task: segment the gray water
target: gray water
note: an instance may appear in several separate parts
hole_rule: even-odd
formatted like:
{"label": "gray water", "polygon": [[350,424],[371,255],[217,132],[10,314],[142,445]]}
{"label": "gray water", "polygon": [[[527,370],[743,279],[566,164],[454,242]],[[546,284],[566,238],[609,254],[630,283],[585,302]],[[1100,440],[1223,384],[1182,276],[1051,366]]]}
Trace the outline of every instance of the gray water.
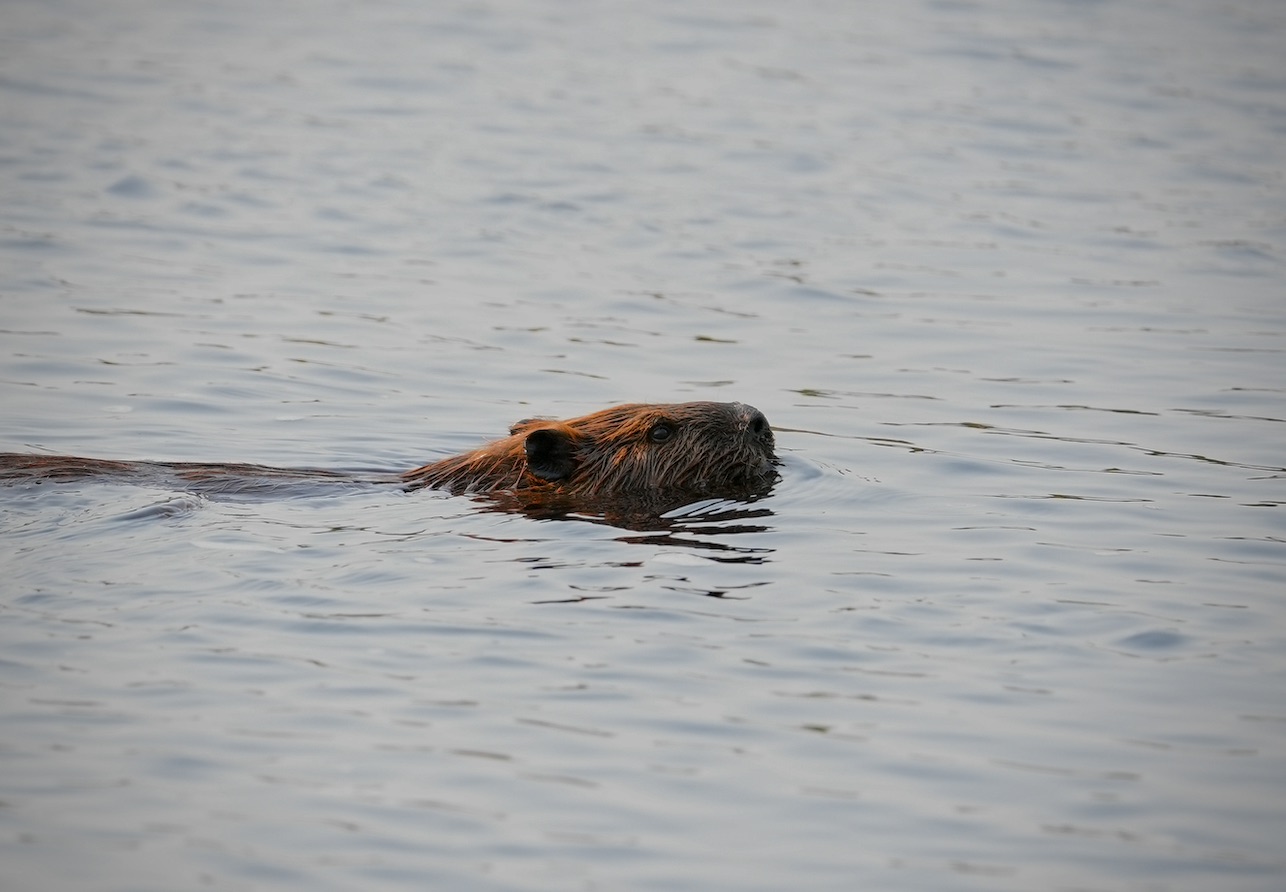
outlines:
{"label": "gray water", "polygon": [[755,505],[697,505],[666,532],[503,514],[469,499],[375,487],[224,498],[108,480],[0,489],[0,887],[9,890],[479,889],[1276,890],[1286,887],[1286,440],[1286,5],[1273,1],[800,2],[182,3],[43,0],[0,6],[0,450],[398,471],[476,445],[529,415],[573,416],[624,401],[742,400],[762,408],[778,432],[783,479]]}

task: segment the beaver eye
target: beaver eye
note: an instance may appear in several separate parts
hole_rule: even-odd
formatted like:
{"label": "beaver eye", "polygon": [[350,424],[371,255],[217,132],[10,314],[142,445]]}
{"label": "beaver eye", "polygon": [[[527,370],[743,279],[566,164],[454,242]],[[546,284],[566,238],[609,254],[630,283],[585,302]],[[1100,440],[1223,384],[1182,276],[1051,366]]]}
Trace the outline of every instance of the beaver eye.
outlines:
{"label": "beaver eye", "polygon": [[654,424],[648,431],[648,439],[655,443],[661,443],[666,441],[671,438],[675,431],[674,426],[669,422],[665,421],[661,421]]}

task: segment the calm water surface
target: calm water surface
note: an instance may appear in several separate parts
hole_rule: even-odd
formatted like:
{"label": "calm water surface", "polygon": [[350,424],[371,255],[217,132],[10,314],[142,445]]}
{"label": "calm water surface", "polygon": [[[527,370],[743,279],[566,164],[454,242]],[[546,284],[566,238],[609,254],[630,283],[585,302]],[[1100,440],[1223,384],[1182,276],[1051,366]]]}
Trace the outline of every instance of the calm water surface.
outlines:
{"label": "calm water surface", "polygon": [[777,427],[784,473],[772,497],[752,505],[699,505],[653,532],[501,514],[468,499],[374,487],[227,498],[106,481],[0,490],[0,885],[6,890],[482,889],[1278,890],[1286,886],[1286,437],[1286,7],[1270,0],[1144,2],[680,3],[100,3],[48,0],[7,4],[0,33],[0,450],[398,470],[477,444],[523,416],[578,414],[625,400],[744,399]]}

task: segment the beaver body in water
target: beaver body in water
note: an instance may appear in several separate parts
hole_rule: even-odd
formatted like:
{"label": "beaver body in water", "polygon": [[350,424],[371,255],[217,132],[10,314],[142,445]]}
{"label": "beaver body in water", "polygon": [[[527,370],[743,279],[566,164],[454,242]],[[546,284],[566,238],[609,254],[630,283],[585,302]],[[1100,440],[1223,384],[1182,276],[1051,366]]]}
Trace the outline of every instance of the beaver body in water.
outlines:
{"label": "beaver body in water", "polygon": [[570,511],[589,510],[659,513],[705,498],[752,499],[767,493],[777,476],[773,432],[761,411],[741,403],[691,402],[676,404],[625,404],[568,420],[526,419],[513,425],[508,436],[461,455],[445,458],[398,475],[361,475],[318,469],[293,469],[244,464],[122,461],[25,454],[0,454],[0,481],[62,481],[102,475],[137,480],[173,480],[199,489],[219,492],[256,490],[293,482],[401,483],[407,491],[433,487],[456,494],[475,493],[520,506]]}

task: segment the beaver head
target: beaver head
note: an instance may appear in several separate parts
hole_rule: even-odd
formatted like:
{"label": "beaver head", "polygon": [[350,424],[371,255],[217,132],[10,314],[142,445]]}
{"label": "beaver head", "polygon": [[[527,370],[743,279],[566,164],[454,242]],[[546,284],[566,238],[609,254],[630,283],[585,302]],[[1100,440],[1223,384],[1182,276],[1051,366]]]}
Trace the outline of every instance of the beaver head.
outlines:
{"label": "beaver head", "polygon": [[510,435],[471,452],[435,462],[402,475],[409,490],[432,486],[453,492],[508,493],[523,499],[587,506],[610,501],[663,511],[704,497],[749,498],[766,493],[776,478],[773,432],[762,412],[742,403],[692,402],[677,404],[625,404],[569,420],[527,419],[512,425]]}

